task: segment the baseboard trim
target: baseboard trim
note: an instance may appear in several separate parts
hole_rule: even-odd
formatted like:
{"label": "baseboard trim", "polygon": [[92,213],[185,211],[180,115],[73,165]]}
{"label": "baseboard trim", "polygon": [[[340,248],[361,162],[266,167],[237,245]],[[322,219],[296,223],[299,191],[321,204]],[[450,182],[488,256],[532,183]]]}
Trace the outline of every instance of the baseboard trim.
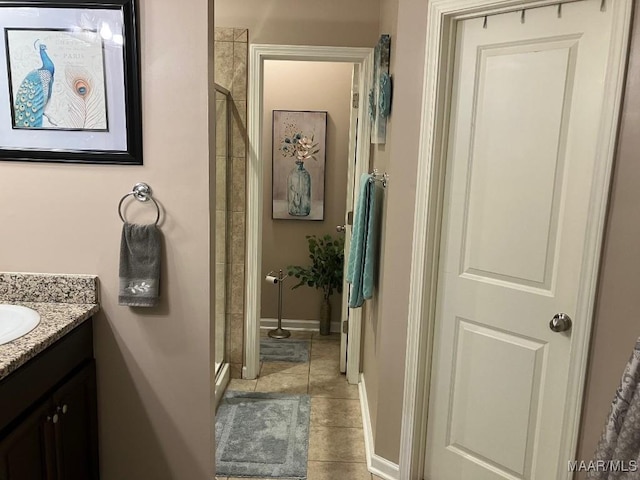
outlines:
{"label": "baseboard trim", "polygon": [[[282,319],[282,327],[285,329],[297,331],[319,331],[319,320]],[[277,318],[260,318],[260,329],[273,329],[277,327]],[[333,333],[340,333],[340,322],[332,322],[329,330]]]}
{"label": "baseboard trim", "polygon": [[363,422],[365,450],[366,454],[367,466],[369,472],[385,480],[399,480],[399,466],[396,464],[374,453],[374,444],[372,428],[364,375],[360,373],[360,381],[358,385],[361,410]]}

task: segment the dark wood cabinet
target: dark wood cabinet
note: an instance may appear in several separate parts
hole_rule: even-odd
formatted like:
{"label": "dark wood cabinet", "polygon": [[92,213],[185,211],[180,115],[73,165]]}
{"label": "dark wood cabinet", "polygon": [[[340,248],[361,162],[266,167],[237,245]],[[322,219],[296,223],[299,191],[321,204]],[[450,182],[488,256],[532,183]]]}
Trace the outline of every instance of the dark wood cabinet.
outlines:
{"label": "dark wood cabinet", "polygon": [[[0,480],[98,480],[97,405],[95,369],[92,346],[92,330],[89,322],[69,334],[0,382],[0,413],[5,409],[18,414],[12,417],[0,414]],[[25,399],[34,400],[25,404]]]}
{"label": "dark wood cabinet", "polygon": [[0,443],[0,480],[41,480],[54,478],[54,464],[53,423],[47,419],[49,412],[49,404],[43,404],[25,417]]}
{"label": "dark wood cabinet", "polygon": [[89,480],[98,478],[98,450],[97,441],[96,394],[95,367],[94,362],[91,362],[67,382],[53,395],[53,405],[55,413],[58,417],[58,421],[55,425],[56,468],[58,480]]}

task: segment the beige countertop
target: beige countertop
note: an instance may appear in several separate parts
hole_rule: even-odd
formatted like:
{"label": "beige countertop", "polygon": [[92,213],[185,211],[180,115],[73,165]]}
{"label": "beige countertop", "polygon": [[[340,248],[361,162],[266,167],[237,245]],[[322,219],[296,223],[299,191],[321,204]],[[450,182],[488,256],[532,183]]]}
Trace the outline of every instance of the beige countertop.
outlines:
{"label": "beige countertop", "polygon": [[0,381],[4,378],[51,345],[89,318],[99,310],[99,304],[75,304],[32,302],[1,302],[25,306],[37,311],[41,317],[40,323],[27,334],[6,344],[0,345]]}

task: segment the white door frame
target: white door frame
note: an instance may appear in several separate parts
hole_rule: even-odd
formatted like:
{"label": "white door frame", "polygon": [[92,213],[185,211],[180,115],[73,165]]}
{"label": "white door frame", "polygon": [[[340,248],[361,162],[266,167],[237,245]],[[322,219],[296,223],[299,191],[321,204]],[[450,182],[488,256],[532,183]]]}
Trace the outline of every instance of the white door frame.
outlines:
{"label": "white door frame", "polygon": [[[247,129],[248,137],[247,189],[246,206],[245,317],[245,362],[243,368],[243,378],[256,379],[259,372],[260,302],[262,277],[261,273],[262,231],[263,168],[262,155],[262,137],[264,61],[269,60],[283,60],[345,62],[360,64],[360,92],[369,92],[373,62],[373,48],[345,47],[264,45],[254,44],[249,47],[249,101]],[[360,366],[360,349],[362,330],[362,316],[361,309],[354,309],[350,313],[347,370],[347,380],[351,383],[358,383]],[[360,121],[359,123],[356,174],[355,178],[360,178],[360,174],[368,171],[369,164],[370,120],[368,113],[368,95],[360,95],[359,103]]]}
{"label": "white door frame", "polygon": [[[358,190],[355,179],[359,178],[356,174],[355,168],[352,166],[357,150],[357,133],[358,119],[360,115],[359,104],[354,108],[352,103],[350,115],[349,146],[347,176],[346,208],[343,221],[345,245],[344,249],[345,253],[350,251],[350,247],[352,238],[352,227],[349,216],[353,217],[354,205],[354,192]],[[343,327],[345,321],[349,322],[349,315],[353,310],[349,308],[348,302],[349,298],[350,286],[346,281],[346,277],[348,262],[348,255],[345,255],[344,262],[343,282],[342,287],[343,290],[341,308],[340,349],[340,363],[339,368],[341,373],[347,373],[348,343],[348,332]],[[360,94],[359,90],[361,75],[359,69],[359,65],[354,64],[352,70],[351,101],[353,102],[356,95],[359,100]]]}
{"label": "white door frame", "polygon": [[[428,409],[439,251],[446,156],[446,143],[455,39],[455,21],[489,14],[558,4],[558,0],[431,0],[428,5],[422,115],[414,223],[405,378],[399,467],[401,480],[423,479]],[[589,221],[583,263],[586,272],[580,286],[576,317],[583,320],[574,324],[572,333],[577,351],[570,365],[567,402],[565,406],[566,425],[561,426],[562,438],[560,459],[573,459],[577,444],[590,337],[611,173],[614,156],[626,65],[632,6],[632,0],[608,0],[605,7],[615,9],[611,56],[607,74],[597,150],[598,161],[591,193]],[[572,478],[565,464],[559,470],[556,478]]]}

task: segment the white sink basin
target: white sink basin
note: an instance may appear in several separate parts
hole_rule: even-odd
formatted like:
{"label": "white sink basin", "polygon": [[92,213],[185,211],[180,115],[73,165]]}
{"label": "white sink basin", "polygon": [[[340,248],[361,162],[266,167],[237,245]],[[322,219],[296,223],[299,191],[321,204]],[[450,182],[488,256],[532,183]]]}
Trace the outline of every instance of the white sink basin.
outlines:
{"label": "white sink basin", "polygon": [[36,327],[40,322],[40,317],[39,313],[32,309],[21,306],[4,304],[0,304],[0,345],[10,342],[28,333]]}

